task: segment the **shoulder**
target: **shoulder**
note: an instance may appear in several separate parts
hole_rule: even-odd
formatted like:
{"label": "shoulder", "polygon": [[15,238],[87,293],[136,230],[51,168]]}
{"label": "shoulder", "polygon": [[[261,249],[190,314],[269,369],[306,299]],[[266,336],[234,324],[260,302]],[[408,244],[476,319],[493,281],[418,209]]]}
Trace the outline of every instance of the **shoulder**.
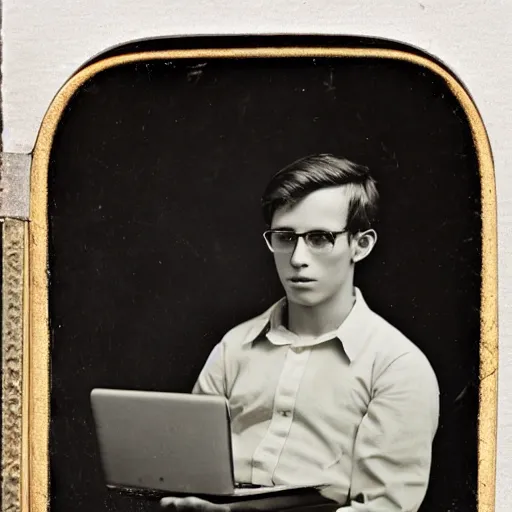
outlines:
{"label": "shoulder", "polygon": [[428,386],[437,388],[437,378],[430,362],[426,356],[415,343],[389,322],[376,313],[372,312],[370,336],[370,344],[376,355],[375,362],[376,377],[393,374],[400,380],[400,375],[405,379],[420,380]]}

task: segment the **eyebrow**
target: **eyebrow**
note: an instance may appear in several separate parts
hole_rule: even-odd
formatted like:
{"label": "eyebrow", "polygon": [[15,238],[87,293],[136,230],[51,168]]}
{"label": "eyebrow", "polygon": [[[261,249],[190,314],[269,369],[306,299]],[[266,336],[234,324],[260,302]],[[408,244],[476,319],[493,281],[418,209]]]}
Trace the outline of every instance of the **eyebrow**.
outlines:
{"label": "eyebrow", "polygon": [[284,227],[279,227],[271,228],[272,230],[289,231],[296,231],[292,228],[287,226],[282,226]]}

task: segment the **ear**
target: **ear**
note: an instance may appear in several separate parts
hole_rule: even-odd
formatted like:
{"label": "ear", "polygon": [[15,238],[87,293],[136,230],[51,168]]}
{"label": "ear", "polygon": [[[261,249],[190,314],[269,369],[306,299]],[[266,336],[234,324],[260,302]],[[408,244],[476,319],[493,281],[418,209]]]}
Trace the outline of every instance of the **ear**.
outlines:
{"label": "ear", "polygon": [[362,232],[360,232],[353,236],[351,246],[352,244],[352,261],[355,263],[360,261],[367,257],[370,253],[375,245],[377,241],[377,233],[372,229]]}

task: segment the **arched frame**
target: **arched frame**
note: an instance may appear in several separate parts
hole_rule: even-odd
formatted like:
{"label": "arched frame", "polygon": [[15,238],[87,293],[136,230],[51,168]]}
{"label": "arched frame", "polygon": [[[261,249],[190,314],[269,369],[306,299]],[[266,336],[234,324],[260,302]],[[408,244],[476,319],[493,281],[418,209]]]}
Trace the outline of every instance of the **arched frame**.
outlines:
{"label": "arched frame", "polygon": [[371,48],[297,47],[263,47],[257,48],[202,49],[186,50],[151,51],[114,56],[96,61],[77,72],[61,89],[52,102],[43,120],[34,149],[31,171],[30,220],[24,227],[25,253],[24,278],[24,310],[22,420],[20,491],[21,511],[42,512],[47,509],[49,486],[49,456],[50,388],[49,384],[50,342],[48,303],[48,187],[47,183],[50,152],[55,132],[62,114],[74,93],[88,80],[101,71],[124,64],[169,59],[241,59],[319,57],[354,59],[376,58],[406,61],[425,68],[441,77],[459,102],[468,118],[479,163],[481,190],[482,247],[480,333],[480,387],[478,459],[478,512],[494,511],[498,342],[497,325],[497,253],[495,184],[491,150],[483,122],[473,101],[459,80],[434,60],[407,51]]}

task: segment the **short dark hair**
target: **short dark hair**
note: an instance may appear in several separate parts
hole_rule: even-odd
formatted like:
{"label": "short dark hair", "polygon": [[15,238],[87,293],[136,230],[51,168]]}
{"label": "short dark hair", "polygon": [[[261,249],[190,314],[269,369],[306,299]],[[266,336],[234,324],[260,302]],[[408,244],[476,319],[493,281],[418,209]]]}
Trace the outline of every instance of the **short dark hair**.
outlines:
{"label": "short dark hair", "polygon": [[344,185],[349,186],[350,199],[347,223],[347,229],[352,234],[369,229],[375,221],[377,216],[379,195],[376,186],[376,182],[371,176],[367,167],[329,154],[318,154],[304,157],[290,164],[276,173],[267,186],[262,198],[262,205],[265,222],[270,226],[275,211],[284,206],[291,206],[311,193],[319,189]]}

